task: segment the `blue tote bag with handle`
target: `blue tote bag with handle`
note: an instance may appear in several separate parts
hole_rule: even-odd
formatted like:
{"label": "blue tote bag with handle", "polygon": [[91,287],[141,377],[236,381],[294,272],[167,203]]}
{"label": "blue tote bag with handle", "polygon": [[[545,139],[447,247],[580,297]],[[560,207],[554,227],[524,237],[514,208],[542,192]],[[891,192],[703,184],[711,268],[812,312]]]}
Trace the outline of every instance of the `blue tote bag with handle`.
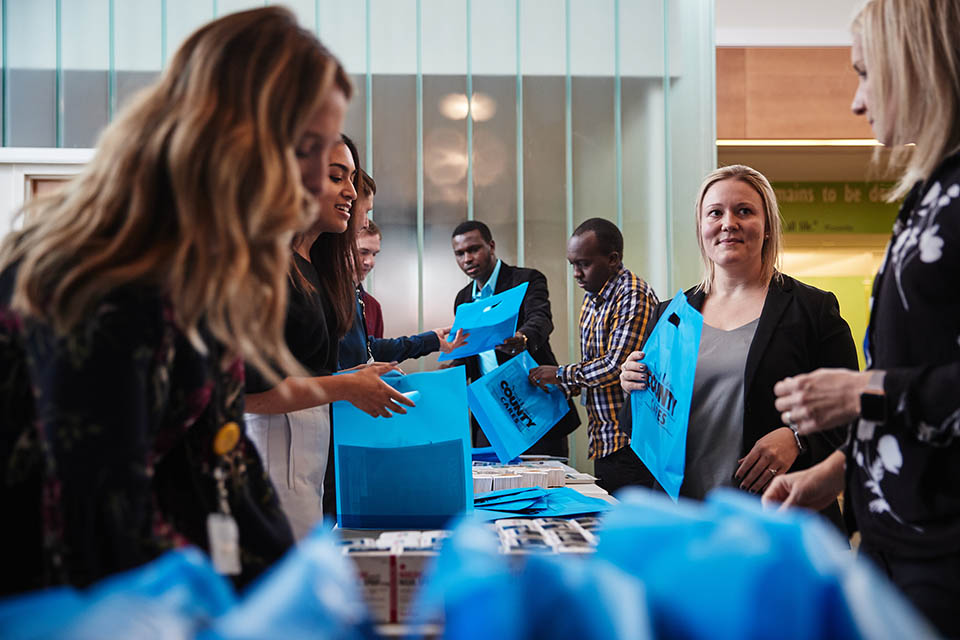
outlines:
{"label": "blue tote bag with handle", "polygon": [[515,335],[519,312],[528,286],[526,281],[517,286],[488,297],[458,306],[455,319],[448,341],[452,341],[458,329],[470,334],[466,344],[448,353],[444,353],[439,356],[438,361],[452,360],[478,354],[491,349],[502,343],[507,338]]}
{"label": "blue tote bag with handle", "polygon": [[384,381],[413,400],[417,405],[389,418],[374,418],[346,402],[333,403],[334,443],[338,521],[340,527],[367,529],[412,528],[442,528],[452,517],[473,509],[471,444],[467,406],[465,369],[461,366],[440,371],[384,376]]}
{"label": "blue tote bag with handle", "polygon": [[527,351],[523,351],[494,370],[472,383],[467,390],[470,408],[501,462],[506,463],[523,453],[533,445],[571,410],[564,395],[557,386],[551,385],[549,391],[545,391],[530,383],[528,377],[529,371],[539,365]]}
{"label": "blue tote bag with handle", "polygon": [[645,390],[631,392],[632,425],[631,447],[671,498],[677,501],[684,476],[686,439],[703,319],[702,315],[688,303],[681,290],[673,299],[657,323],[643,347],[648,373],[648,382]]}

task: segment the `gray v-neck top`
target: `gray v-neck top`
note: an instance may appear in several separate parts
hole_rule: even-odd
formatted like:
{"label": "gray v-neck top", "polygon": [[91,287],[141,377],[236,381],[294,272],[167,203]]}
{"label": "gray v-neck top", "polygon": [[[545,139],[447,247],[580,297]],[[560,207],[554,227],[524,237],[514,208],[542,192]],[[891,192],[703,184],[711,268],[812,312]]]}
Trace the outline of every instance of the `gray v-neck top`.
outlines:
{"label": "gray v-neck top", "polygon": [[680,495],[701,500],[713,487],[734,485],[733,474],[738,466],[737,462],[742,448],[744,401],[743,391],[746,360],[759,320],[757,319],[736,329],[725,331],[703,324],[693,391],[687,439],[684,478]]}

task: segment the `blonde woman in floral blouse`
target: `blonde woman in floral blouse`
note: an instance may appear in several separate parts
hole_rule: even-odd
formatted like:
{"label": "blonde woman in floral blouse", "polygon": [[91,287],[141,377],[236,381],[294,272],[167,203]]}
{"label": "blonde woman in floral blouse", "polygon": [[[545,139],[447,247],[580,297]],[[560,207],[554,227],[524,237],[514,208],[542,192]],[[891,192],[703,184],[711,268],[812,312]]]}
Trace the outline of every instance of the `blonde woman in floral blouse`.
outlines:
{"label": "blonde woman in floral blouse", "polygon": [[867,117],[879,142],[893,149],[893,164],[906,168],[891,197],[906,196],[896,220],[883,264],[874,282],[871,315],[865,343],[869,370],[857,373],[825,369],[781,381],[775,389],[782,417],[806,434],[856,419],[845,448],[812,469],[778,478],[765,493],[765,501],[816,507],[844,490],[862,536],[861,553],[871,558],[946,637],[960,637],[960,457],[960,259],[960,38],[960,4],[955,0],[870,0],[854,20],[852,63],[861,80],[852,107],[855,114]]}
{"label": "blonde woman in floral blouse", "polygon": [[8,235],[0,247],[0,489],[5,521],[0,537],[7,559],[0,576],[0,592],[9,593],[60,583],[82,585],[149,560],[168,549],[188,544],[211,550],[218,568],[244,584],[292,545],[292,534],[256,452],[242,430],[244,360],[275,381],[283,374],[303,372],[282,340],[291,236],[311,222],[313,201],[302,186],[293,150],[308,130],[328,148],[336,143],[351,86],[338,62],[284,9],[268,8],[233,14],[202,27],[186,40],[156,84],[141,93],[104,132],[97,153],[83,173],[57,194],[30,204],[23,229]]}

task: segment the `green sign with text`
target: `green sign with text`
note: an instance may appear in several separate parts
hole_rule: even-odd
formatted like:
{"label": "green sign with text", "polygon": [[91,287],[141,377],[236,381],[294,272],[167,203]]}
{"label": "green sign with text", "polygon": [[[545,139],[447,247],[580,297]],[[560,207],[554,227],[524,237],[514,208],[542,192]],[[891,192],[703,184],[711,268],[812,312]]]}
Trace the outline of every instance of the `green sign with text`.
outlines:
{"label": "green sign with text", "polygon": [[893,184],[886,182],[806,182],[778,183],[773,184],[781,211],[784,233],[851,234],[889,234],[898,210],[898,204],[885,202],[884,197]]}

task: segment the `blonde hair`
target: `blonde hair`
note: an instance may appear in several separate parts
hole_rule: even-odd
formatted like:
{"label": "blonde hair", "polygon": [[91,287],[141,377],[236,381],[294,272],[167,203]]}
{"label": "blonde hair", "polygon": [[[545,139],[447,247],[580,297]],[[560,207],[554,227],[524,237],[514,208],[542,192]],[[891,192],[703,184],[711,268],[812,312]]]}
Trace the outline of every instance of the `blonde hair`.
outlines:
{"label": "blonde hair", "polygon": [[731,165],[716,169],[705,177],[700,188],[695,207],[695,231],[703,265],[703,277],[697,288],[706,293],[710,293],[715,270],[714,262],[707,256],[700,231],[701,209],[706,193],[715,183],[730,179],[740,180],[754,189],[762,200],[765,225],[765,238],[761,249],[762,281],[768,282],[773,278],[781,278],[779,273],[782,245],[782,225],[779,208],[774,190],[765,176],[752,168],[744,165]]}
{"label": "blonde hair", "polygon": [[271,7],[232,14],[201,27],[183,43],[157,82],[136,96],[102,135],[95,156],[80,174],[55,195],[31,202],[24,209],[24,228],[7,236],[0,247],[0,269],[18,265],[12,305],[17,311],[46,321],[61,335],[75,327],[113,290],[131,285],[155,287],[172,305],[175,323],[202,353],[206,350],[197,327],[201,324],[235,356],[241,356],[272,380],[277,380],[273,365],[285,372],[303,371],[286,347],[283,335],[290,238],[313,219],[312,200],[302,185],[293,147],[334,84],[349,97],[350,85],[340,65],[310,32],[300,28],[290,10]]}
{"label": "blonde hair", "polygon": [[[889,195],[890,201],[904,196],[917,181],[927,179],[944,158],[960,149],[960,3],[955,0],[867,0],[854,19],[850,29],[861,37],[865,65],[871,84],[870,109],[876,125],[892,133],[896,147],[890,155],[888,168],[904,166],[903,174]],[[905,147],[905,143],[914,143],[916,148]]]}

